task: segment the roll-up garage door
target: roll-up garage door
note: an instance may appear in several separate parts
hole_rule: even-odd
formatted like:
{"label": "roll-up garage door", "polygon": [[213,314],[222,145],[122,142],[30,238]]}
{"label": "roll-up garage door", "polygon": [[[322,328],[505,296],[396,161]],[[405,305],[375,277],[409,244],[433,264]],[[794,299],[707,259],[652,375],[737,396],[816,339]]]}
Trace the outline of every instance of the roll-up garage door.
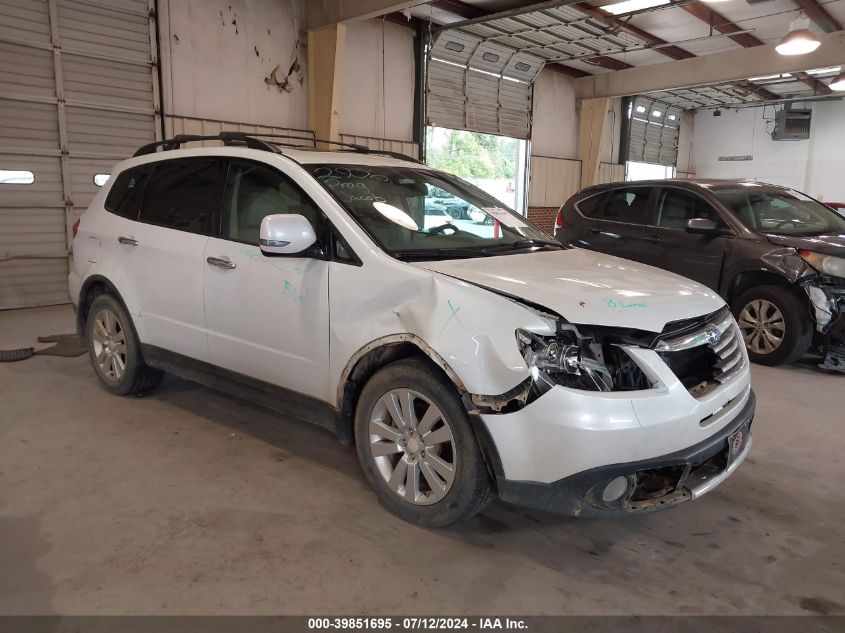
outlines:
{"label": "roll-up garage door", "polygon": [[676,166],[677,160],[679,127],[683,110],[676,106],[670,106],[652,98],[642,96],[638,96],[632,101],[629,153],[628,160],[670,166]]}
{"label": "roll-up garage door", "polygon": [[128,156],[139,146],[156,139],[158,127],[156,67],[154,61],[154,21],[149,0],[0,0],[0,205],[0,309],[67,303],[68,249],[71,225],[87,206],[97,189],[95,175],[109,174],[115,162]]}
{"label": "roll-up garage door", "polygon": [[427,125],[528,139],[531,128],[531,99],[533,82],[543,65],[543,60],[538,57],[520,52],[456,31],[445,31],[439,35],[429,52],[427,71]]}

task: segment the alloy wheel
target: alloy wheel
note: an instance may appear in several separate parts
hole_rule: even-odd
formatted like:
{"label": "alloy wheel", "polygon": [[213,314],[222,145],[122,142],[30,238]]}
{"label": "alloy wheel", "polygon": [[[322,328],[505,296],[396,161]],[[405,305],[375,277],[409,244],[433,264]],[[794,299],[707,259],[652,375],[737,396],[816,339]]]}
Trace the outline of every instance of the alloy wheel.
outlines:
{"label": "alloy wheel", "polygon": [[771,354],[780,347],[783,342],[785,333],[785,323],[783,315],[778,307],[773,303],[765,299],[756,299],[747,303],[739,313],[738,324],[747,348],[754,353],[762,355]]}
{"label": "alloy wheel", "polygon": [[107,309],[103,309],[96,313],[92,334],[95,362],[102,375],[111,382],[119,382],[126,370],[127,358],[126,342],[123,327],[115,313]]}
{"label": "alloy wheel", "polygon": [[391,490],[406,501],[418,505],[429,505],[442,500],[451,489],[455,479],[457,456],[453,434],[449,423],[439,408],[421,393],[408,389],[394,389],[384,394],[377,402],[370,416],[369,425],[369,451],[379,472]]}

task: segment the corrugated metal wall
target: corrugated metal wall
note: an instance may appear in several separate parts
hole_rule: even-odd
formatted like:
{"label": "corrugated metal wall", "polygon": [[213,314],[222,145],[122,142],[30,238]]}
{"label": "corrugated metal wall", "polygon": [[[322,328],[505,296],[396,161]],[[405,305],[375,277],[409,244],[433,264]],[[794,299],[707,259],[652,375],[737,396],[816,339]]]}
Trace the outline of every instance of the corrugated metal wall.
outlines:
{"label": "corrugated metal wall", "polygon": [[66,282],[70,226],[87,206],[96,191],[93,175],[110,172],[114,163],[130,155],[138,146],[156,139],[159,128],[156,119],[158,98],[154,46],[154,22],[151,18],[151,0],[0,0],[0,170],[31,171],[35,178],[33,184],[0,184],[0,309],[62,303],[68,301]]}

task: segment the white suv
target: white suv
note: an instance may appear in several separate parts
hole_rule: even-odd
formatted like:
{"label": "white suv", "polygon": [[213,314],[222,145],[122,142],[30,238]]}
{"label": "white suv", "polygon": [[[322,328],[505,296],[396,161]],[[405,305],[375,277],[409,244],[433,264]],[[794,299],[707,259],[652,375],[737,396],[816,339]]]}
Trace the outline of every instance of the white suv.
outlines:
{"label": "white suv", "polygon": [[[364,473],[384,506],[404,519],[426,526],[444,526],[478,512],[495,495],[507,502],[576,515],[620,515],[666,507],[701,496],[729,476],[748,454],[755,403],[746,353],[734,319],[716,293],[679,276],[626,260],[563,246],[475,186],[409,158],[352,147],[341,151],[301,150],[234,133],[214,137],[224,145],[183,150],[182,143],[208,137],[182,137],[145,147],[119,165],[74,229],[70,291],[97,376],[108,391],[123,395],[151,391],[167,371],[328,427],[346,444],[355,443]],[[488,216],[485,222],[426,216],[426,203],[444,191]]]}

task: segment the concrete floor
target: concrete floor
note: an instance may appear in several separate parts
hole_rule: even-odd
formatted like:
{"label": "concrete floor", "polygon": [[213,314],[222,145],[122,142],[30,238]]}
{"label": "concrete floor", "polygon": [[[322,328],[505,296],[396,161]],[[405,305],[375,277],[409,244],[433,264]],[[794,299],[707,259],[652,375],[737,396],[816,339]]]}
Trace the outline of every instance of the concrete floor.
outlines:
{"label": "concrete floor", "polygon": [[[354,454],[322,430],[171,377],[151,397],[121,399],[100,389],[87,358],[40,357],[0,365],[0,614],[319,614],[431,613],[436,614],[766,614],[845,613],[844,376],[823,374],[808,368],[753,368],[759,402],[753,454],[733,478],[703,500],[666,512],[620,520],[579,520],[529,513],[496,504],[466,525],[432,532],[405,524],[381,509],[364,482]],[[72,331],[72,312],[68,306],[0,312],[0,349],[31,344],[37,336]]]}

